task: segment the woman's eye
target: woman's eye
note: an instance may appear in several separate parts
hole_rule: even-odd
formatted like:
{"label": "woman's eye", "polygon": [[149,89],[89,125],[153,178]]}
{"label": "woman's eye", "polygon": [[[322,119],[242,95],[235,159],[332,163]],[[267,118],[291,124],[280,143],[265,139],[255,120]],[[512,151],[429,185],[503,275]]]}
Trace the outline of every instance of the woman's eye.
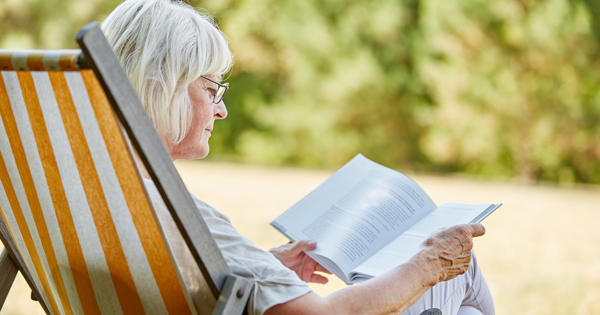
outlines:
{"label": "woman's eye", "polygon": [[212,97],[214,97],[216,95],[217,91],[215,89],[209,88],[207,89]]}

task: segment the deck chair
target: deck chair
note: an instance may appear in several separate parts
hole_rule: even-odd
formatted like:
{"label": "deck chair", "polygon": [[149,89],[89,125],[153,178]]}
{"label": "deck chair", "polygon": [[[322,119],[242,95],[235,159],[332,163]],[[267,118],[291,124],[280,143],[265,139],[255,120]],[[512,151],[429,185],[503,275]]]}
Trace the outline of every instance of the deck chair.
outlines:
{"label": "deck chair", "polygon": [[[67,51],[0,51],[0,236],[5,248],[0,259],[0,309],[17,271],[21,272],[44,311],[51,314],[237,314],[243,313],[253,286],[252,281],[232,275],[134,91],[98,24],[94,23],[83,28],[76,36],[81,50]],[[155,184],[202,272],[206,283],[205,296],[195,299],[186,291],[135,164],[132,151],[136,152]]]}

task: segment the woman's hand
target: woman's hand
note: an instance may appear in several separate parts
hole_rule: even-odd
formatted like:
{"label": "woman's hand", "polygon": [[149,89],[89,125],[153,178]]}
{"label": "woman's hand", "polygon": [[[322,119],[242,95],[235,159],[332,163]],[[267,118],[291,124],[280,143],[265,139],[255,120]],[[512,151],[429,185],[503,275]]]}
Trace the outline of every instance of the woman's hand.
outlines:
{"label": "woman's hand", "polygon": [[268,250],[287,267],[294,271],[303,281],[323,284],[328,282],[327,278],[315,272],[322,272],[330,274],[331,273],[306,254],[305,251],[315,250],[316,246],[316,242],[312,241],[304,240],[287,244]]}
{"label": "woman's hand", "polygon": [[435,270],[431,276],[430,280],[435,283],[452,279],[468,270],[471,259],[471,250],[473,246],[472,238],[484,235],[485,229],[482,224],[476,223],[474,224],[466,224],[454,226],[432,236],[424,244],[425,248],[424,252],[426,256],[427,261],[431,262]]}

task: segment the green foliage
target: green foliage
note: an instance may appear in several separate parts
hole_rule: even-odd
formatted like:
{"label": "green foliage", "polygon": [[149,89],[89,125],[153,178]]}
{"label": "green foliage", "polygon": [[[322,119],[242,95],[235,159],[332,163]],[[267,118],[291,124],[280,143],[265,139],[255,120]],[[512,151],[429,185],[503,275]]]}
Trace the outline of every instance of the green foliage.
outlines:
{"label": "green foliage", "polygon": [[[337,167],[359,152],[392,167],[441,172],[463,172],[498,177],[519,177],[543,181],[600,183],[600,62],[598,58],[600,38],[600,6],[596,0],[509,0],[505,1],[465,0],[461,1],[329,0],[282,1],[274,0],[230,0],[226,1],[192,1],[193,6],[204,7],[215,16],[229,40],[237,62],[229,79],[232,87],[225,98],[230,114],[227,120],[218,122],[211,144],[213,156],[260,163]],[[117,1],[27,1],[5,0],[0,5],[1,47],[73,47],[73,34],[86,22],[106,15]]]}
{"label": "green foliage", "polygon": [[[509,1],[493,2],[482,0],[458,1],[314,1],[288,2],[261,0],[220,2],[215,11],[236,55],[236,67],[232,77],[232,98],[227,99],[231,113],[251,122],[241,127],[233,120],[223,128],[233,131],[217,150],[221,154],[231,154],[250,161],[266,163],[294,163],[306,165],[339,165],[359,151],[390,166],[433,171],[458,171],[491,176],[518,176],[534,180],[600,182],[600,65],[598,61],[598,5],[593,1]],[[248,76],[255,76],[249,85]]]}
{"label": "green foliage", "polygon": [[49,49],[78,48],[74,38],[78,30],[86,24],[94,20],[101,21],[121,0],[88,0],[84,1],[68,0],[0,0],[0,47],[7,49],[27,49],[42,48]]}

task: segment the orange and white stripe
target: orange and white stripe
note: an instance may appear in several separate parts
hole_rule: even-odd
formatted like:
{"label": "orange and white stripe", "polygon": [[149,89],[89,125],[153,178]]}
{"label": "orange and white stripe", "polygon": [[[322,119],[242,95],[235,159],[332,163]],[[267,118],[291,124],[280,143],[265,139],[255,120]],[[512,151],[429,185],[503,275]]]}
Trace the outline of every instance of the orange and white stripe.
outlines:
{"label": "orange and white stripe", "polygon": [[[187,314],[196,313],[175,266],[120,128],[103,91],[91,70],[75,70],[78,51],[62,52],[10,52],[0,51],[0,69],[14,69],[0,72],[0,212],[50,312],[56,314],[137,314],[141,313],[164,314]],[[58,68],[69,71],[44,71]]]}
{"label": "orange and white stripe", "polygon": [[0,70],[18,70],[23,71],[27,70],[36,71],[51,71],[62,70],[64,71],[79,70],[79,66],[77,60],[80,54],[80,50],[16,50],[18,51],[4,50],[0,49]]}

